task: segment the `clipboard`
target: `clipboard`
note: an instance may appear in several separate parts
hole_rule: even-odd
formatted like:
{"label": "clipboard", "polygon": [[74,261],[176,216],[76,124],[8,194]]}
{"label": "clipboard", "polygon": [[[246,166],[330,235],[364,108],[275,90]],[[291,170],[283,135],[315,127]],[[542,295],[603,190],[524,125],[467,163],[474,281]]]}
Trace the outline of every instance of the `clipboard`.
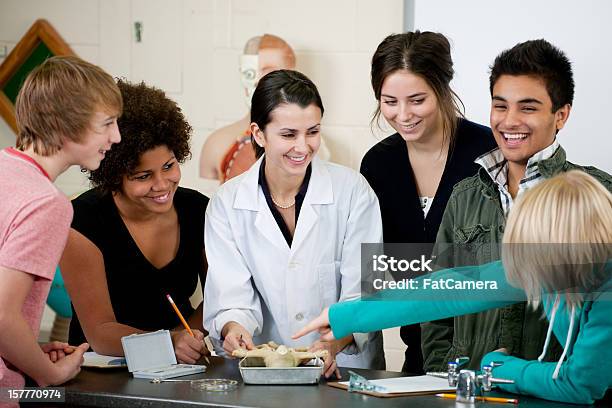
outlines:
{"label": "clipboard", "polygon": [[[412,396],[432,395],[434,394],[446,392],[455,392],[457,387],[450,387],[446,381],[446,386],[433,384],[426,390],[418,390],[402,392],[384,392],[368,391],[364,390],[355,392],[376,397],[384,398],[388,398]],[[394,381],[398,381],[398,379],[406,379],[405,382],[411,382],[407,379],[417,380],[423,378],[436,378],[438,377],[426,376],[417,376],[413,377],[397,377],[386,379],[382,379],[382,383],[385,380]],[[336,382],[328,382],[327,385],[329,386],[347,391],[348,389],[348,384],[335,381]],[[381,382],[381,380],[369,380],[376,382]]]}

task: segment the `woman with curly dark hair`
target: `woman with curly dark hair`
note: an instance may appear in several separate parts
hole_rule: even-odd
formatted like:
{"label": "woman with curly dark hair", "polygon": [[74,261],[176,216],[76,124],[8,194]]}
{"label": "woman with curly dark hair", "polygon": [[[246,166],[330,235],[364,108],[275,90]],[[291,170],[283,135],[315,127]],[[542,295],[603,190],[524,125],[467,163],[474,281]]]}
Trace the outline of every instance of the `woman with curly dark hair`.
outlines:
{"label": "woman with curly dark hair", "polygon": [[[195,310],[188,299],[195,291],[199,277],[204,282],[206,267],[203,237],[204,219],[208,198],[195,191],[178,187],[181,176],[179,165],[190,156],[189,143],[192,130],[176,103],[167,98],[163,91],[143,84],[131,84],[120,79],[118,83],[124,102],[123,114],[118,122],[123,142],[112,147],[98,169],[88,174],[94,188],[73,200],[74,217],[68,241],[60,265],[74,310],[69,337],[71,344],[87,340],[93,349],[100,354],[122,356],[121,336],[163,329],[170,329],[177,361],[192,364],[208,351],[203,344],[202,303]],[[194,338],[184,329],[165,297],[169,293],[193,330]]]}

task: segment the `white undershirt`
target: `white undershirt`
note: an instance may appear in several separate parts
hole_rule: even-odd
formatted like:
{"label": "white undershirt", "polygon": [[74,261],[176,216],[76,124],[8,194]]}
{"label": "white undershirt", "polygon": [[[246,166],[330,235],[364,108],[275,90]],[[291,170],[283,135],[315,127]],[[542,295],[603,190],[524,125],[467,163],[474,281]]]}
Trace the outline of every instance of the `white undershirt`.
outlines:
{"label": "white undershirt", "polygon": [[425,218],[427,216],[428,212],[430,209],[433,201],[433,197],[419,197],[420,202],[422,210],[423,210]]}

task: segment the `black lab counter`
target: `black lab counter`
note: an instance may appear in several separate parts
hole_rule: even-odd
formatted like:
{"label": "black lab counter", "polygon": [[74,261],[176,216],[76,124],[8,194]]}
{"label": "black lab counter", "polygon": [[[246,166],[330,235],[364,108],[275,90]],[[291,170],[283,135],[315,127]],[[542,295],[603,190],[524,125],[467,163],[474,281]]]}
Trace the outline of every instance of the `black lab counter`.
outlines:
{"label": "black lab counter", "polygon": [[[123,407],[127,408],[186,407],[204,406],[215,407],[270,407],[277,408],[320,407],[352,408],[356,407],[387,408],[396,407],[469,408],[470,405],[458,404],[453,400],[438,398],[434,396],[418,396],[394,398],[379,398],[355,393],[351,393],[327,386],[323,380],[319,385],[262,386],[258,385],[246,385],[242,383],[236,360],[227,360],[217,357],[212,357],[212,366],[204,373],[181,378],[188,379],[211,378],[226,378],[239,380],[238,388],[234,391],[226,392],[206,392],[192,389],[189,383],[167,383],[155,384],[143,379],[133,379],[126,369],[98,370],[84,368],[75,380],[66,385],[66,406]],[[520,408],[577,407],[572,405],[551,402],[520,396]],[[368,370],[355,370],[369,379],[396,377],[403,375],[395,372]],[[486,403],[478,403],[477,407],[490,406],[504,408],[504,404]],[[348,379],[348,372],[342,368],[343,379]],[[25,404],[23,405],[41,407],[41,404]],[[499,394],[490,395],[511,396]]]}

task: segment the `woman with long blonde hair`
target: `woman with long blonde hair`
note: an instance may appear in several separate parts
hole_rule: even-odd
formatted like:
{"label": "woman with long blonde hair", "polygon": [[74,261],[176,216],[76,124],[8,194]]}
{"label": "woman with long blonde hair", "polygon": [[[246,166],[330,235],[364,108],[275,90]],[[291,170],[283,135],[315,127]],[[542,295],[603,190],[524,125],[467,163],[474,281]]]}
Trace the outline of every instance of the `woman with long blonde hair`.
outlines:
{"label": "woman with long blonde hair", "polygon": [[[506,227],[502,260],[483,265],[442,270],[418,279],[421,284],[426,280],[453,278],[461,279],[494,280],[499,287],[493,296],[479,294],[479,300],[465,301],[466,297],[446,290],[445,301],[429,301],[437,298],[412,290],[391,290],[380,294],[382,298],[400,301],[358,301],[335,304],[297,333],[296,337],[315,330],[322,334],[322,339],[341,337],[348,332],[363,332],[478,312],[527,300],[534,305],[542,303],[549,323],[547,339],[542,355],[537,361],[528,361],[509,355],[502,349],[486,354],[482,361],[483,366],[495,361],[504,363],[494,369],[495,376],[514,380],[514,384],[499,385],[503,390],[563,402],[590,403],[603,398],[612,384],[612,376],[605,362],[612,360],[612,297],[610,293],[612,286],[612,194],[592,177],[581,171],[570,171],[546,180],[523,195],[511,210]],[[552,333],[565,348],[559,362],[542,361]]]}

